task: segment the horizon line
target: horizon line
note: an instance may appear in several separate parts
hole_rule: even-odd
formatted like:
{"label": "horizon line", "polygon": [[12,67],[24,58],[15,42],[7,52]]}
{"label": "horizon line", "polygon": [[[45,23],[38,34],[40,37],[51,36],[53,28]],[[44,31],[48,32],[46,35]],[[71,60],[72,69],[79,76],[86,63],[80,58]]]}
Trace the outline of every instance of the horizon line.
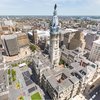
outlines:
{"label": "horizon line", "polygon": [[[53,16],[51,15],[30,15],[24,14],[26,15],[22,15],[18,14],[20,15],[8,14],[10,15],[0,15],[1,16]],[[96,16],[100,17],[100,15],[57,15],[60,16]]]}

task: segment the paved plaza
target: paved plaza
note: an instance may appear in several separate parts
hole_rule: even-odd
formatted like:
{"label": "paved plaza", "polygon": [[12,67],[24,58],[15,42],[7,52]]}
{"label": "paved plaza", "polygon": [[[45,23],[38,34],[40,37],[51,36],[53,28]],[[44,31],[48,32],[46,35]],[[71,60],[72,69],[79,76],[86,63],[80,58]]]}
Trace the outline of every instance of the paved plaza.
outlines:
{"label": "paved plaza", "polygon": [[[31,72],[30,68],[29,68],[26,66],[22,68],[16,67],[14,69],[16,72],[16,82],[15,82],[11,85],[9,89],[10,93],[9,95],[10,99],[11,100],[15,100],[16,99],[17,100],[19,98],[17,97],[23,96],[24,98],[24,100],[30,100],[31,95],[37,92],[39,92],[43,100],[45,98],[43,96],[44,94],[42,90],[37,84],[32,81],[31,76],[32,72],[31,74],[30,70]],[[16,88],[16,83],[19,82],[20,86],[20,88]]]}

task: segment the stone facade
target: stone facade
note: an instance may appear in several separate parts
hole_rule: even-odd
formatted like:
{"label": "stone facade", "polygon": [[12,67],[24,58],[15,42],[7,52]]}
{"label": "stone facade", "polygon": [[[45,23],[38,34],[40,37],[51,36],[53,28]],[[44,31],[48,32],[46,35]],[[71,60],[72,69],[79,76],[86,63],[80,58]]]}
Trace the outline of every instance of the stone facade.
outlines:
{"label": "stone facade", "polygon": [[68,50],[69,48],[70,42],[73,37],[75,34],[74,32],[72,32],[64,34],[64,45],[65,45]]}
{"label": "stone facade", "polygon": [[71,39],[69,47],[69,50],[72,50],[80,47],[82,51],[84,51],[85,45],[86,44],[85,41],[84,36],[82,32],[78,31],[78,33],[77,31],[72,39]]}

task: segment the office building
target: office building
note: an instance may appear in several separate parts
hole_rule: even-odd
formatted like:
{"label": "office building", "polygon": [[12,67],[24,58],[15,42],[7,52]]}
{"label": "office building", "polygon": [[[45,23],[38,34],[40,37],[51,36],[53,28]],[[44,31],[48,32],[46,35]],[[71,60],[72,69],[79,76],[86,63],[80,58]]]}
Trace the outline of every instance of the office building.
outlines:
{"label": "office building", "polygon": [[72,38],[73,38],[75,34],[78,30],[72,29],[68,29],[64,31],[66,32],[64,35],[64,45],[65,45],[68,50],[69,48],[70,42]]}
{"label": "office building", "polygon": [[97,38],[98,40],[100,36],[96,33],[98,32],[88,31],[90,30],[84,30],[83,33],[86,34],[85,37],[86,44],[85,48],[89,50],[91,50],[92,49],[93,41],[97,40]]}
{"label": "office building", "polygon": [[95,41],[93,41],[93,45],[91,50],[89,59],[94,62],[96,61],[100,61],[100,39],[99,39]]}
{"label": "office building", "polygon": [[7,55],[10,56],[17,55],[19,53],[19,49],[17,37],[17,36],[13,34],[11,35],[2,35],[1,39],[2,37],[2,45]]}
{"label": "office building", "polygon": [[17,37],[19,48],[26,46],[30,45],[29,44],[29,42],[28,35],[24,33],[20,32],[13,33],[18,36]]}
{"label": "office building", "polygon": [[82,32],[78,31],[79,32],[76,32],[74,36],[71,40],[69,46],[69,50],[73,50],[79,47],[81,48],[81,51],[84,51],[85,45],[86,45],[84,37],[84,34]]}

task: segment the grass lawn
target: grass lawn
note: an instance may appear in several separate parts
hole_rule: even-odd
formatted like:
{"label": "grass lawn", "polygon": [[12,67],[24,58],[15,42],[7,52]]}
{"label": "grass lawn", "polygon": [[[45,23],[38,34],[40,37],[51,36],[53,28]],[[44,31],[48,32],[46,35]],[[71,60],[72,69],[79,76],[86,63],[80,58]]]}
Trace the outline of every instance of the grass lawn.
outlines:
{"label": "grass lawn", "polygon": [[31,100],[42,100],[41,96],[40,95],[38,91],[37,93],[36,93],[31,96]]}

